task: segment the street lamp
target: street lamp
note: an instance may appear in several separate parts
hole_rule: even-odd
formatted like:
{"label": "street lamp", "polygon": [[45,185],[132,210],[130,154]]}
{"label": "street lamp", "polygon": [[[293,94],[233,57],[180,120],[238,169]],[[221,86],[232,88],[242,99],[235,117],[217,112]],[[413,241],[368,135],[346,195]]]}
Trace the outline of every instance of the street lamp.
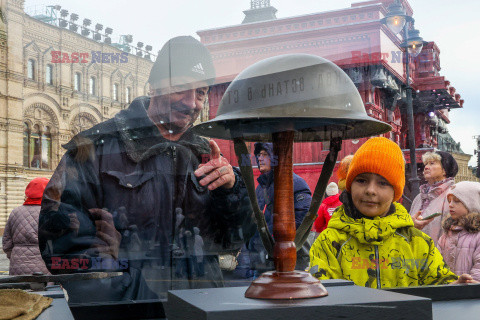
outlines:
{"label": "street lamp", "polygon": [[399,34],[403,30],[403,36],[404,42],[401,46],[405,48],[406,74],[406,89],[407,111],[408,133],[408,140],[410,152],[410,160],[411,178],[410,176],[411,196],[412,200],[415,198],[419,191],[419,180],[417,172],[414,119],[413,114],[413,109],[412,88],[410,85],[410,56],[415,57],[419,55],[423,47],[423,40],[419,35],[419,31],[415,29],[411,30],[411,34],[409,37],[409,32],[410,24],[414,24],[414,19],[406,14],[406,11],[398,0],[397,0],[388,7],[388,12],[385,18],[380,21],[384,24],[395,34]]}

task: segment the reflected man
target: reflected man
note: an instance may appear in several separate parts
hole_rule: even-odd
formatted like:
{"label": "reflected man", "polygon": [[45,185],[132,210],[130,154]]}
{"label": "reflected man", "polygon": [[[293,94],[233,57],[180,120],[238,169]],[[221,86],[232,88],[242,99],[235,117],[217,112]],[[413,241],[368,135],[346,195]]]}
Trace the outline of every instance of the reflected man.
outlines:
{"label": "reflected man", "polygon": [[[136,98],[128,108],[119,112],[111,119],[80,133],[64,146],[67,150],[46,189],[40,215],[39,236],[40,249],[47,266],[54,273],[78,271],[123,270],[123,276],[100,280],[92,280],[65,284],[71,302],[133,300],[165,298],[167,290],[222,286],[223,281],[218,262],[218,254],[238,250],[244,240],[256,232],[250,205],[241,176],[220,153],[218,146],[192,132],[191,127],[206,104],[209,88],[214,82],[215,74],[210,53],[201,43],[191,37],[177,37],[168,41],[160,51],[149,77],[150,97]],[[204,270],[193,276],[193,262],[188,261],[192,256],[196,227],[203,242],[203,258],[195,257],[203,262]],[[88,261],[87,268],[75,268],[78,260]],[[185,234],[191,235],[192,241],[186,241]]]}

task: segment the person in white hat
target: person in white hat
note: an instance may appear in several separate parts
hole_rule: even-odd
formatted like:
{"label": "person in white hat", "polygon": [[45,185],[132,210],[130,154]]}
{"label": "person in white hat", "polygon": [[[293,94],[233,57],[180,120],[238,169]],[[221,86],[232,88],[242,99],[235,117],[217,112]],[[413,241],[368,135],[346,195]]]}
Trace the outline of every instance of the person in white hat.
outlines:
{"label": "person in white hat", "polygon": [[331,217],[336,208],[340,206],[342,203],[339,199],[340,196],[338,186],[335,182],[331,182],[326,189],[326,197],[321,204],[319,209],[317,218],[313,224],[312,231],[316,233],[314,238],[326,228]]}

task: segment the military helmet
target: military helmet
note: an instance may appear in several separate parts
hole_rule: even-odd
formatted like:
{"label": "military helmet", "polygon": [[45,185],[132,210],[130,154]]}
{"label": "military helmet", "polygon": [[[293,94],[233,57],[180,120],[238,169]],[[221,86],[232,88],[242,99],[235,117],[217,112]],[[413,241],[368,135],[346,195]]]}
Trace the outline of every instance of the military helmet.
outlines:
{"label": "military helmet", "polygon": [[332,62],[318,56],[306,54],[288,54],[268,58],[252,65],[240,73],[228,87],[222,98],[215,118],[193,127],[198,134],[219,139],[229,139],[242,138],[246,141],[272,141],[272,133],[284,131],[295,131],[295,142],[323,141],[338,137],[344,139],[353,139],[377,135],[390,131],[392,126],[368,116],[358,90],[346,73]]}

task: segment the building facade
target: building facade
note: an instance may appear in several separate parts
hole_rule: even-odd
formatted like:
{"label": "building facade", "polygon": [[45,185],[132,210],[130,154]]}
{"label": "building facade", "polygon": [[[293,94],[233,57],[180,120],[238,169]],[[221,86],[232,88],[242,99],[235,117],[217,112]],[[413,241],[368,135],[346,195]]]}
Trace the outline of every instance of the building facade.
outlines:
{"label": "building facade", "polygon": [[[391,125],[394,130],[384,135],[401,146],[408,164],[410,160],[407,136],[408,126],[406,116],[406,64],[402,37],[392,33],[381,21],[387,13],[387,8],[394,0],[377,0],[354,3],[348,8],[279,19],[274,15],[277,11],[268,0],[251,1],[251,8],[245,11],[245,19],[241,24],[198,31],[201,40],[213,54],[219,84],[213,88],[210,101],[210,117],[214,118],[220,101],[228,85],[242,70],[256,62],[270,57],[284,54],[303,53],[321,56],[335,63],[348,74],[357,87],[362,98],[368,115]],[[462,107],[464,102],[451,84],[440,73],[440,51],[435,42],[428,42],[424,46],[420,56],[409,61],[414,110],[416,161],[421,165],[421,154],[439,147],[438,135],[447,132],[446,126],[450,121],[448,115],[450,110]],[[313,191],[329,148],[329,143],[297,143],[294,147],[294,172],[303,176]],[[349,154],[353,154],[366,139],[344,141],[342,150],[339,155],[339,160]],[[236,162],[232,143],[225,141],[219,141],[225,154],[232,162]],[[402,4],[410,16],[414,13],[408,1],[404,0]],[[408,198],[409,188],[408,182],[406,192]]]}
{"label": "building facade", "polygon": [[79,33],[38,20],[24,13],[24,0],[0,0],[1,15],[0,30],[0,234],[9,214],[13,208],[23,203],[26,184],[33,178],[39,176],[50,177],[64,153],[63,146],[74,134],[110,118],[119,111],[127,107],[132,98],[148,94],[147,80],[153,62],[149,59],[132,54],[127,54],[112,45],[83,36]]}

